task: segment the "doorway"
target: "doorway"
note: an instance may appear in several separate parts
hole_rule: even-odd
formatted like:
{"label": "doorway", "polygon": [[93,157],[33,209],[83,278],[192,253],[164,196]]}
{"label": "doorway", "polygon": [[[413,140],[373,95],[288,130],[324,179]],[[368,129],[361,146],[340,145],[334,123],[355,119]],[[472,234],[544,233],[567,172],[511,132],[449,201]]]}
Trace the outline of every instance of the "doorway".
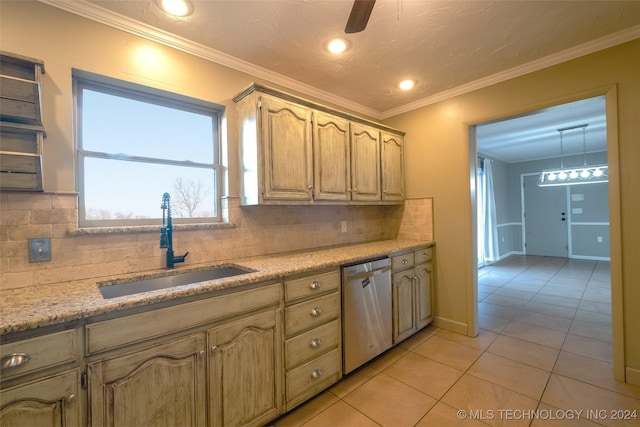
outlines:
{"label": "doorway", "polygon": [[568,187],[541,187],[537,185],[539,174],[522,176],[523,190],[523,213],[525,254],[532,255],[557,257],[568,258],[568,246],[567,195]]}

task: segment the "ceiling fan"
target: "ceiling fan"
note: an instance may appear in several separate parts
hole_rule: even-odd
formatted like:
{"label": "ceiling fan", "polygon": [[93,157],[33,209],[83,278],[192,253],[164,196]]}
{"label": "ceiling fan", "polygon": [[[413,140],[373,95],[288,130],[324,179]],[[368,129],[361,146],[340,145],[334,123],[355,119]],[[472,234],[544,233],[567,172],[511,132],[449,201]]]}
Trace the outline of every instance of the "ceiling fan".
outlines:
{"label": "ceiling fan", "polygon": [[345,28],[345,33],[349,34],[363,31],[366,27],[373,8],[376,0],[355,0]]}

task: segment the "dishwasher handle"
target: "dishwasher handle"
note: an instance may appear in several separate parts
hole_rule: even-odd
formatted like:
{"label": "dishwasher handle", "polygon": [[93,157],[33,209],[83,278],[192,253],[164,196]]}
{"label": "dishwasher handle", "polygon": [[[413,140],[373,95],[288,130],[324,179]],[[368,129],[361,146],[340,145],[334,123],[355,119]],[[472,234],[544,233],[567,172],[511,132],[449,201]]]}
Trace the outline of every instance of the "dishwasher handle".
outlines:
{"label": "dishwasher handle", "polygon": [[388,266],[382,268],[370,271],[366,271],[361,273],[350,274],[346,275],[346,279],[349,280],[354,280],[363,279],[365,278],[377,276],[383,274],[387,272],[390,272],[391,268],[392,267]]}

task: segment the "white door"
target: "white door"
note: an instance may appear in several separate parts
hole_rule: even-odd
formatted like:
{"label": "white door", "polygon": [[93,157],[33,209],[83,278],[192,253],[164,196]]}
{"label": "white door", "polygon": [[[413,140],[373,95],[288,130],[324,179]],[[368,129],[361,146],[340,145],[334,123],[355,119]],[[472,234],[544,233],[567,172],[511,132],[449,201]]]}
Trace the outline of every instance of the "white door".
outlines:
{"label": "white door", "polygon": [[524,195],[525,251],[526,255],[535,255],[561,257],[568,257],[567,197],[567,186],[540,187],[536,184],[540,175],[525,175],[524,180]]}

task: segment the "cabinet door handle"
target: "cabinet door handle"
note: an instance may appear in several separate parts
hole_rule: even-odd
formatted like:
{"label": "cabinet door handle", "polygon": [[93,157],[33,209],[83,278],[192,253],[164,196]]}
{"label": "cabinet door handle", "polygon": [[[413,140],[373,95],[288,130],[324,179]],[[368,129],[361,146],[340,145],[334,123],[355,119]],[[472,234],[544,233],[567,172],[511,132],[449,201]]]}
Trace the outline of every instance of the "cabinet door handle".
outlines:
{"label": "cabinet door handle", "polygon": [[217,345],[213,345],[212,347],[211,345],[211,352],[216,352],[218,350],[218,346]]}
{"label": "cabinet door handle", "polygon": [[322,343],[321,339],[319,338],[314,338],[310,343],[310,347],[315,348],[319,347]]}
{"label": "cabinet door handle", "polygon": [[68,404],[72,403],[76,398],[77,397],[76,394],[71,394],[65,398],[65,402]]}
{"label": "cabinet door handle", "polygon": [[205,356],[206,352],[205,350],[201,350],[199,353],[199,355],[202,356],[200,357]]}
{"label": "cabinet door handle", "polygon": [[4,356],[0,359],[0,370],[4,371],[5,370],[21,366],[29,362],[30,358],[29,354],[23,353],[11,353]]}
{"label": "cabinet door handle", "polygon": [[322,314],[322,312],[323,312],[321,307],[315,307],[315,308],[311,310],[310,315],[314,317],[316,317]]}
{"label": "cabinet door handle", "polygon": [[310,289],[313,290],[317,290],[321,288],[321,283],[317,281],[313,281],[309,286]]}
{"label": "cabinet door handle", "polygon": [[320,368],[316,368],[318,369],[313,370],[311,374],[311,378],[316,379],[321,377],[323,373],[323,372]]}
{"label": "cabinet door handle", "polygon": [[422,255],[424,259],[425,257],[425,259],[428,258],[428,254],[427,253],[423,253]]}

